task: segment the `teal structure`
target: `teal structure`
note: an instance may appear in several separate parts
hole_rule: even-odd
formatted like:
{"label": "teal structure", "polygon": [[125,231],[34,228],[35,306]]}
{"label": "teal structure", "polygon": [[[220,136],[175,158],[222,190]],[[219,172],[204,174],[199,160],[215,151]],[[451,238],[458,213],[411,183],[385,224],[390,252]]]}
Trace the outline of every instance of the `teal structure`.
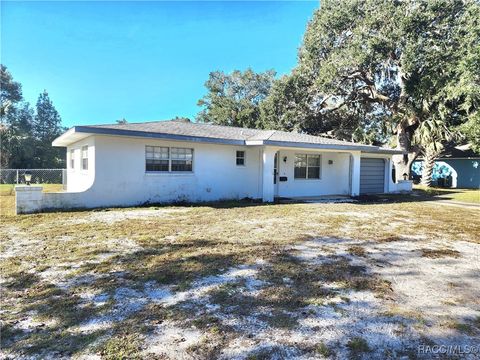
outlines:
{"label": "teal structure", "polygon": [[[454,177],[456,172],[456,188],[461,188],[480,189],[480,156],[469,149],[461,149],[461,146],[447,150],[441,157],[436,160],[432,176],[434,185],[450,187],[451,181],[451,177]],[[412,174],[414,178],[419,178],[421,175],[423,165],[423,161],[419,160],[412,163]]]}

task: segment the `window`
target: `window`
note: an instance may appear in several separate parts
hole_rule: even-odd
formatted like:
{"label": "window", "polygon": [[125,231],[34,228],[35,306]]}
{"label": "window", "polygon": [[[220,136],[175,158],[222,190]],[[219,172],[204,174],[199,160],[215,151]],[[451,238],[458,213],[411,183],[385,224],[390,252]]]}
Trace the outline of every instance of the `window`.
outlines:
{"label": "window", "polygon": [[169,171],[169,147],[162,147],[146,146],[146,171]]}
{"label": "window", "polygon": [[236,165],[239,166],[244,166],[245,164],[245,151],[236,151]]}
{"label": "window", "polygon": [[81,151],[82,157],[82,169],[84,170],[88,170],[88,146],[83,146]]}
{"label": "window", "polygon": [[171,171],[192,171],[193,149],[185,148],[171,148]]}
{"label": "window", "polygon": [[75,153],[74,149],[71,149],[70,152],[70,168],[73,169],[75,168]]}
{"label": "window", "polygon": [[146,146],[146,171],[149,172],[192,171],[193,167],[193,149],[185,148],[173,148],[153,146]]}
{"label": "window", "polygon": [[294,174],[294,179],[320,179],[320,169],[321,159],[320,155],[297,154],[295,155]]}

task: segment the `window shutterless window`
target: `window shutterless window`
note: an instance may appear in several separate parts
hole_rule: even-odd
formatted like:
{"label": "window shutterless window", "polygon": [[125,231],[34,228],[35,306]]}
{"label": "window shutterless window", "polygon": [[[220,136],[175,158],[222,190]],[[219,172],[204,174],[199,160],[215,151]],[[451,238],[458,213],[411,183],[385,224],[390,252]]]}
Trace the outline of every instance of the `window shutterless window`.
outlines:
{"label": "window shutterless window", "polygon": [[170,148],[166,147],[146,146],[146,171],[164,171],[169,172],[169,149]]}
{"label": "window shutterless window", "polygon": [[185,148],[171,148],[171,171],[192,171],[193,155],[193,149]]}
{"label": "window shutterless window", "polygon": [[84,170],[88,170],[88,146],[83,146],[81,150],[82,158],[82,169]]}
{"label": "window shutterless window", "polygon": [[71,150],[70,151],[70,168],[73,169],[75,168],[75,153],[73,149]]}
{"label": "window shutterless window", "polygon": [[236,165],[242,166],[245,165],[245,151],[236,151]]}
{"label": "window shutterless window", "polygon": [[294,179],[320,179],[320,169],[321,159],[320,155],[300,154],[295,154],[294,175]]}
{"label": "window shutterless window", "polygon": [[146,146],[146,172],[172,172],[193,171],[193,149],[185,148],[175,148],[152,146]]}

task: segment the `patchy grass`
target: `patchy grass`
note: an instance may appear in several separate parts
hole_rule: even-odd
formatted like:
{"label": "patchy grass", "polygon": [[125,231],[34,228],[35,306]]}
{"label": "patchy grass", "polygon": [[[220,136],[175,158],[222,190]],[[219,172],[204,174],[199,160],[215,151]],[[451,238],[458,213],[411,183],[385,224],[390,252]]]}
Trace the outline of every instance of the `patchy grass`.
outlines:
{"label": "patchy grass", "polygon": [[455,250],[449,249],[421,249],[422,253],[422,257],[433,258],[440,258],[451,257],[456,258],[460,257],[460,252]]}
{"label": "patchy grass", "polygon": [[116,338],[113,338],[107,341],[99,348],[99,352],[103,358],[107,360],[128,359],[141,359],[140,352],[140,339],[134,335],[123,335]]}
{"label": "patchy grass", "polygon": [[[421,256],[429,249],[451,249],[451,253],[435,253],[435,257],[445,257],[445,268],[459,276],[459,264],[467,271],[471,263],[468,256],[478,250],[480,227],[471,220],[478,217],[478,210],[461,208],[454,210],[430,203],[398,202],[377,204],[306,204],[266,205],[247,203],[222,203],[197,206],[159,206],[147,208],[111,209],[1,217],[0,245],[2,329],[1,356],[38,358],[100,355],[105,358],[148,358],[152,353],[161,358],[264,357],[334,356],[341,358],[366,351],[360,339],[368,339],[368,347],[380,358],[415,345],[420,336],[417,332],[429,334],[430,329],[418,314],[430,315],[419,310],[405,308],[405,302],[396,301],[398,277],[388,277],[388,272],[410,266],[411,272],[426,262]],[[455,309],[478,309],[478,286],[456,280],[457,287],[447,287],[445,296],[455,296],[456,303],[433,304],[456,322],[465,323]],[[385,348],[383,343],[395,343],[396,349]],[[385,338],[397,333],[403,334],[397,339]],[[472,332],[479,326],[471,323]]]}
{"label": "patchy grass", "polygon": [[347,346],[350,351],[352,355],[357,356],[363,353],[366,353],[372,351],[366,340],[360,337],[355,337],[348,341]]}
{"label": "patchy grass", "polygon": [[326,345],[323,342],[318,344],[315,347],[315,352],[320,355],[326,358],[330,357],[330,356],[334,355],[334,352]]}
{"label": "patchy grass", "polygon": [[419,185],[415,185],[415,190],[420,193],[426,196],[461,202],[473,203],[480,204],[480,189],[463,189],[447,188],[427,187]]}
{"label": "patchy grass", "polygon": [[473,325],[471,324],[458,322],[452,321],[451,322],[447,322],[446,326],[450,328],[465,334],[469,335],[473,335],[475,334],[475,330]]}
{"label": "patchy grass", "polygon": [[362,257],[366,255],[365,250],[363,247],[359,246],[351,246],[348,250],[350,254],[357,256],[362,256]]}

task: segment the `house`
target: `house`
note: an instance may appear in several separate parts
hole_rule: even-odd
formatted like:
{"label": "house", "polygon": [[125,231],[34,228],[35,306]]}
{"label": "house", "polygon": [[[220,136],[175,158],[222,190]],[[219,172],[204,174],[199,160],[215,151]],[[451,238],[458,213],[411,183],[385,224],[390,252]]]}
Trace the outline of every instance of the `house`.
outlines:
{"label": "house", "polygon": [[392,155],[401,153],[396,150],[302,134],[271,130],[261,130],[193,123],[185,119],[180,120],[104,125],[75,126],[53,141],[53,146],[67,147],[67,191],[62,193],[43,193],[34,187],[22,187],[17,189],[17,212],[30,212],[53,208],[85,208],[185,201],[193,202],[249,198],[272,202],[277,197],[312,197],[326,195],[346,195],[355,196],[360,194],[394,192],[411,189],[409,181],[396,183],[391,180]]}
{"label": "house", "polygon": [[[457,188],[465,188],[480,189],[480,154],[475,153],[468,144],[457,146],[447,146],[438,159],[436,159],[432,176],[433,180],[433,185],[438,186]],[[412,164],[412,174],[414,178],[420,180],[424,161],[420,158]]]}

